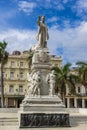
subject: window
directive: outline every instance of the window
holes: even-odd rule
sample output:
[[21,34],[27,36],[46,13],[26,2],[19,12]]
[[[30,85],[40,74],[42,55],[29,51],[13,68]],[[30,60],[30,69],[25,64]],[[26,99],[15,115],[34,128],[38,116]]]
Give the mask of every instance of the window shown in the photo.
[[19,85],[19,93],[22,93],[23,91],[23,86],[21,85]]
[[80,93],[80,87],[78,87],[78,93]]
[[24,64],[23,62],[20,62],[20,66],[21,68],[25,65]]
[[9,87],[9,93],[14,93],[14,87],[15,86],[11,85]]
[[11,67],[14,67],[14,61],[11,61]]
[[8,98],[8,107],[14,107],[14,99],[10,98]]
[[20,74],[19,78],[22,79],[23,79],[23,72],[20,72]]
[[10,72],[10,79],[13,79],[14,77],[14,72]]

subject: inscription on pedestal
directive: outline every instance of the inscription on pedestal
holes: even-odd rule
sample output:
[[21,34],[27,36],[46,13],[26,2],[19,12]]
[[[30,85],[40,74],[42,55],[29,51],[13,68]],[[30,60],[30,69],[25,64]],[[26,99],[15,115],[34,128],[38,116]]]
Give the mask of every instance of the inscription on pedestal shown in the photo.
[[51,114],[39,113],[35,113],[33,114],[21,114],[20,125],[21,128],[26,127],[26,128],[37,127],[69,127],[70,126],[69,119],[69,114]]

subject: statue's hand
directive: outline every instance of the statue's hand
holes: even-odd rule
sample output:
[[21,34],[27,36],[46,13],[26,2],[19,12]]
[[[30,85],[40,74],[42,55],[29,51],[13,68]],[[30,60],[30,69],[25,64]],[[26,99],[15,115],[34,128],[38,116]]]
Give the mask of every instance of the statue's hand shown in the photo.
[[37,23],[40,27],[40,24],[41,16],[38,16]]

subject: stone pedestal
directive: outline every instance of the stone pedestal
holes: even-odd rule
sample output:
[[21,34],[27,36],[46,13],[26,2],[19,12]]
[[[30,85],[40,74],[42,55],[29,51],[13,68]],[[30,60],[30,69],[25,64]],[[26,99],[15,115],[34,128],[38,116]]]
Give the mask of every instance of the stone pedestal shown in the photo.
[[70,125],[69,118],[69,114],[65,112],[65,107],[64,105],[58,96],[36,96],[32,97],[28,97],[26,101],[27,102],[25,102],[20,105],[19,118],[19,127],[22,128],[40,127],[69,127]]
[[[33,77],[30,79],[34,81],[29,83],[31,84],[30,88],[32,89],[30,89],[22,102],[21,106],[20,104],[19,119],[19,127],[22,128],[39,127],[61,127],[70,126],[69,119],[69,114],[65,112],[65,108],[64,104],[63,104],[61,99],[56,95],[55,94],[54,89],[55,80],[55,76],[51,71],[50,66],[51,66],[49,57],[48,52],[49,51],[45,50],[46,49],[40,50],[40,49],[35,52],[32,63],[31,72],[32,73],[31,76]],[[47,77],[52,76],[53,79],[47,78]],[[33,93],[33,91],[35,91],[35,86],[37,90],[36,92]],[[51,75],[48,74],[50,74],[51,72]],[[40,80],[37,80],[38,79]]]

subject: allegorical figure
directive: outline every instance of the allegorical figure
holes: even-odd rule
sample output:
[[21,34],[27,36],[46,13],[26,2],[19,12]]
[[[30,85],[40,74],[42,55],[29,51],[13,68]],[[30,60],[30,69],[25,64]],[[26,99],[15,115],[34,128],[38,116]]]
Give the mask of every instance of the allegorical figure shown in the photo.
[[34,85],[33,94],[36,95],[40,95],[40,90],[41,80],[40,73],[41,72],[37,71],[34,76],[34,82],[33,80]]
[[29,95],[29,96],[33,96],[33,88],[34,90],[33,85],[33,77],[32,73],[27,73],[28,86],[29,87],[27,92],[26,96]]
[[47,81],[50,86],[49,91],[49,95],[51,96],[55,94],[55,83],[56,77],[54,73],[54,70],[52,70],[51,73],[49,73],[47,77]]
[[32,75],[32,73],[30,74],[28,73],[27,75],[29,83],[29,88],[27,92],[27,93],[26,97],[27,95],[31,96],[40,95],[40,87],[41,81],[40,72],[38,71],[36,72]]
[[40,47],[45,48],[47,45],[47,41],[49,38],[48,31],[47,27],[45,23],[45,16],[39,16],[37,21],[38,27],[39,25],[38,31],[37,40],[39,41]]

